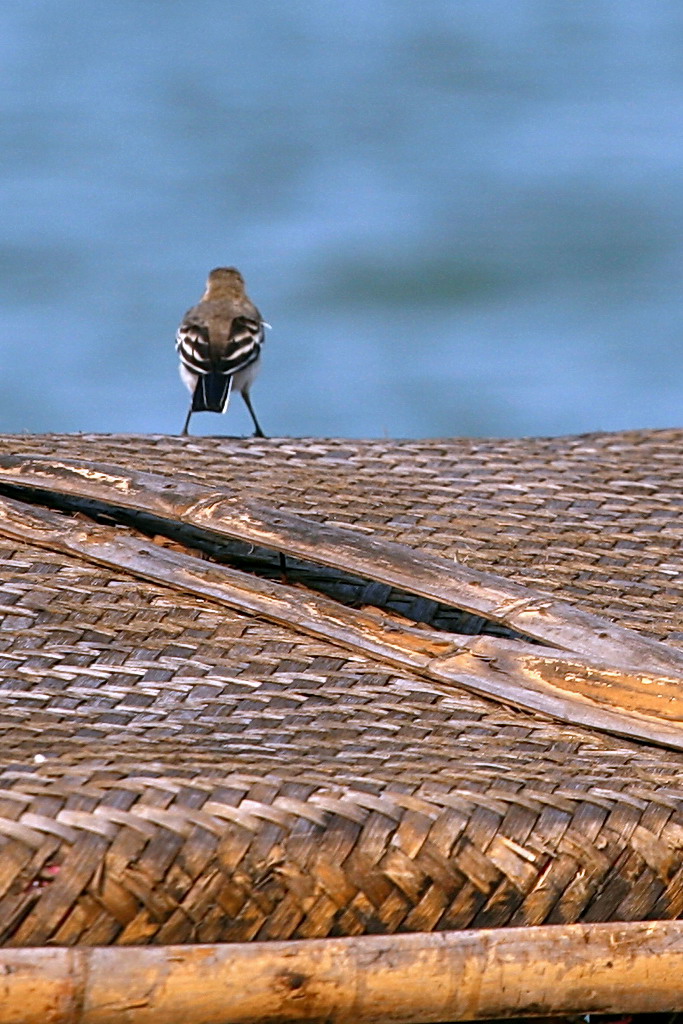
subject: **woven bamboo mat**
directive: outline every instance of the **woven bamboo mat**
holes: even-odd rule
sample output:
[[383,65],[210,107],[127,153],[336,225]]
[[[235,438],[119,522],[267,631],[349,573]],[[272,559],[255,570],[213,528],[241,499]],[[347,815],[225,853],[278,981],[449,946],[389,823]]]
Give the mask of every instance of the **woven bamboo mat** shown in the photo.
[[[678,917],[683,910],[682,754],[508,707],[454,686],[446,694],[421,675],[334,643],[75,556],[0,537],[0,712],[2,763],[0,792],[0,939],[5,945],[233,941],[563,922]],[[110,463],[222,488],[321,523],[337,524],[554,594],[597,615],[683,650],[680,431],[507,441],[370,441],[182,439],[161,437],[5,437],[0,452]]]

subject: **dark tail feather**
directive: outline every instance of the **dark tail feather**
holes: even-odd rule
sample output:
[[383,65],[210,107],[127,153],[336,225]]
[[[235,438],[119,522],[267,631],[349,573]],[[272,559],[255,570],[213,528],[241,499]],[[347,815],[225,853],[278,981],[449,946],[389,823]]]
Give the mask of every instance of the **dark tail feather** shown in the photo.
[[204,411],[223,412],[227,406],[233,378],[217,372],[211,372],[201,376],[198,380],[193,394],[192,405],[192,412]]

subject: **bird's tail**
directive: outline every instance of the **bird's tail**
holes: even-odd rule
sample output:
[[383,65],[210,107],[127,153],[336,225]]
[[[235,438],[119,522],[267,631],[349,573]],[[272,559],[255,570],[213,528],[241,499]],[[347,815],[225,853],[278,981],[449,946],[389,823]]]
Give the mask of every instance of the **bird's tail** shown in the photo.
[[222,412],[227,408],[232,382],[232,377],[218,372],[210,372],[199,377],[193,393],[192,406],[192,412],[206,411]]

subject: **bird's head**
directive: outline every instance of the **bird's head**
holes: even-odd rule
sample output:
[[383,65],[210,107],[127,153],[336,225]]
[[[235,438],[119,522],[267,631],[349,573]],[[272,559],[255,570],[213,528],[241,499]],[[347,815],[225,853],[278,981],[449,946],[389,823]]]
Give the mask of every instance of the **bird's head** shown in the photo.
[[235,267],[220,267],[211,270],[207,279],[206,290],[203,296],[203,300],[239,299],[245,296],[244,278]]

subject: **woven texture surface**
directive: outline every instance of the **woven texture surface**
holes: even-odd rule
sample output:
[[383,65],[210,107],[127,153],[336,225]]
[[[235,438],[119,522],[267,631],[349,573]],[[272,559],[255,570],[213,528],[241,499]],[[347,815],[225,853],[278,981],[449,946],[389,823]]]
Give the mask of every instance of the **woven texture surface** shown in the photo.
[[[0,939],[4,944],[198,942],[678,916],[683,912],[683,756],[557,723],[464,693],[440,694],[423,681],[374,660],[179,593],[42,549],[0,540],[0,750]],[[358,528],[550,591],[586,609],[683,647],[681,431],[510,441],[363,441],[187,439],[146,437],[13,437],[0,439],[0,451],[84,459],[194,478],[211,487],[231,488],[309,518]]]

